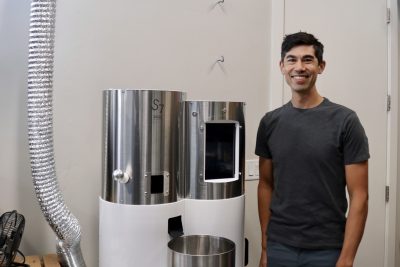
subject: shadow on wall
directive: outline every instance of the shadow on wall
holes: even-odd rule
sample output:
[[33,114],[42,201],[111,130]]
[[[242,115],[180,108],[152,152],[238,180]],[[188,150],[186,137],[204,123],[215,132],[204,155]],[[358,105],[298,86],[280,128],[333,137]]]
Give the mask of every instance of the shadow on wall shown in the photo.
[[[29,159],[29,153],[27,135],[27,111],[26,104],[28,53],[30,0],[0,0],[0,118],[0,125],[2,125],[0,133],[0,144],[1,148],[0,165],[0,212],[15,209],[26,217],[26,224],[20,249],[25,254],[40,254],[46,252],[41,250],[55,250],[55,240],[48,240],[48,246],[42,244],[46,242],[45,238],[51,230],[43,216],[35,196],[31,175]],[[37,245],[39,240],[41,245]]]

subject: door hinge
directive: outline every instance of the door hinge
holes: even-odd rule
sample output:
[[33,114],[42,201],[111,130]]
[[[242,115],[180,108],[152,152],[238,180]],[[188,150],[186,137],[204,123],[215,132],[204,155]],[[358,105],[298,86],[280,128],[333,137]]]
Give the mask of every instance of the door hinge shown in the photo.
[[388,202],[389,202],[389,186],[386,186],[385,191],[385,201]]
[[391,109],[391,95],[387,95],[387,111],[390,111]]
[[386,22],[388,25],[391,21],[391,13],[390,8],[387,8],[386,15]]

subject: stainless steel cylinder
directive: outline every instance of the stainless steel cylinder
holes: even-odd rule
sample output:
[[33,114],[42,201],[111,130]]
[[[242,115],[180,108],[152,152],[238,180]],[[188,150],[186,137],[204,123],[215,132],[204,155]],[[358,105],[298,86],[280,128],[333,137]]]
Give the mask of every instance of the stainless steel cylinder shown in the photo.
[[181,135],[180,164],[180,168],[183,179],[180,179],[179,190],[179,195],[182,198],[197,199],[223,199],[236,197],[244,194],[245,125],[244,120],[244,108],[245,104],[242,102],[222,102],[200,101],[185,101],[183,105],[183,119]]
[[159,204],[177,201],[177,187],[179,139],[178,128],[181,105],[186,93],[175,91],[113,89],[103,91],[103,181],[102,196],[104,200],[116,203],[127,204]]
[[225,238],[206,235],[193,235],[191,236],[182,236],[171,240],[168,244],[168,267],[235,267],[235,244],[230,240]]

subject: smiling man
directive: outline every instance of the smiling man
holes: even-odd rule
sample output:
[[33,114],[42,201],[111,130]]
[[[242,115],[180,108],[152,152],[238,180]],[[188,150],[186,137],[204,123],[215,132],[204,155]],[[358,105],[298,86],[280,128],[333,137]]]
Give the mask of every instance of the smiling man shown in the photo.
[[[316,87],[317,76],[324,72],[326,64],[323,58],[323,45],[312,35],[302,31],[285,37],[282,44],[280,69],[292,91],[291,101],[281,107],[266,114],[261,120],[257,134],[256,153],[260,158],[260,178],[258,188],[259,215],[262,235],[262,252],[259,267],[352,267],[358,247],[362,237],[368,212],[368,162],[369,156],[368,141],[363,128],[355,112],[343,106],[333,103],[319,94]],[[349,211],[346,219],[348,204],[346,196],[346,187],[349,195]]]

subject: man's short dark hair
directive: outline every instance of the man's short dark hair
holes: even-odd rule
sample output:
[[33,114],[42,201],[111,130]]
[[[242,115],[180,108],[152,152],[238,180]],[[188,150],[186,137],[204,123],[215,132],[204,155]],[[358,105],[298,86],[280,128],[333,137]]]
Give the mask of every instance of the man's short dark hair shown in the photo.
[[323,53],[324,47],[322,43],[316,38],[311,34],[304,32],[297,32],[297,33],[286,35],[283,40],[281,48],[281,60],[283,61],[284,58],[287,52],[291,50],[293,48],[297,46],[303,45],[307,45],[307,46],[311,45],[313,46],[315,51],[315,56],[320,64],[323,60]]

